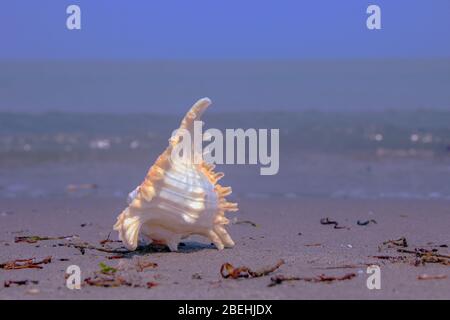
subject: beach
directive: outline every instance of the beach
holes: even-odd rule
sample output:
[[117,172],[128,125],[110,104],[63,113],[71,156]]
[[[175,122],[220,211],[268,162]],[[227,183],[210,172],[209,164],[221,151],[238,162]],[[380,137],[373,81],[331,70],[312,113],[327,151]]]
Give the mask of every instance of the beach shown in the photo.
[[[124,206],[123,202],[113,199],[63,199],[51,201],[33,200],[28,201],[12,200],[2,201],[2,210],[10,213],[1,217],[0,262],[15,259],[52,257],[51,263],[42,265],[43,269],[0,270],[0,299],[7,299],[387,299],[450,299],[449,279],[419,280],[418,276],[449,276],[448,266],[435,263],[415,266],[409,261],[395,262],[379,259],[373,256],[412,256],[397,252],[397,248],[378,249],[384,241],[405,237],[409,243],[407,249],[422,248],[429,249],[438,248],[441,253],[449,254],[448,245],[449,201],[409,200],[358,200],[290,199],[241,201],[237,221],[247,221],[256,224],[240,223],[230,225],[229,230],[236,243],[234,248],[218,251],[205,238],[195,237],[184,241],[178,252],[169,252],[160,248],[129,254],[119,259],[108,259],[112,254],[87,249],[83,255],[77,248],[57,245],[77,241],[79,239],[57,240],[44,240],[33,243],[14,243],[14,238],[20,236],[77,236],[81,240],[102,248],[100,242],[108,237],[117,214]],[[80,290],[71,290],[66,287],[65,273],[68,266],[79,265],[83,280],[93,276],[102,262],[111,267],[127,266],[129,275],[138,287],[125,286],[104,288],[83,284]],[[285,263],[271,274],[257,278],[223,279],[220,273],[221,265],[228,262],[235,266],[246,266],[255,270],[275,265],[281,258]],[[289,281],[270,287],[271,276],[315,277],[321,275],[340,277],[353,272],[356,276],[348,280],[325,282]],[[365,264],[379,264],[381,272],[381,289],[368,290],[366,283],[368,276]],[[138,273],[131,267],[140,259],[158,265]],[[4,281],[32,280],[40,283],[5,287]],[[322,225],[319,220],[326,217],[338,222],[344,229],[336,229],[331,225]],[[368,225],[357,225],[357,221],[376,220]],[[121,243],[110,243],[105,247],[118,248]],[[148,281],[156,286],[146,288]]]
[[[260,165],[219,165],[217,170],[226,172],[220,184],[233,186],[230,200],[239,204],[238,213],[226,213],[231,222],[227,228],[237,245],[219,252],[206,238],[195,236],[184,239],[175,253],[165,247],[141,244],[136,252],[127,252],[112,227],[126,204],[127,194],[141,183],[149,167],[167,144],[169,134],[179,121],[178,117],[44,114],[38,115],[0,114],[2,135],[0,154],[0,299],[358,299],[450,299],[449,249],[450,207],[448,136],[447,113],[423,113],[340,114],[333,116],[326,113],[278,114],[258,114],[241,118],[237,124],[232,115],[213,115],[206,120],[208,127],[280,127],[280,170],[276,176],[260,176]],[[81,272],[81,289],[70,290],[66,285],[67,267],[77,265]],[[381,289],[368,289],[367,282],[374,265],[379,267]]]

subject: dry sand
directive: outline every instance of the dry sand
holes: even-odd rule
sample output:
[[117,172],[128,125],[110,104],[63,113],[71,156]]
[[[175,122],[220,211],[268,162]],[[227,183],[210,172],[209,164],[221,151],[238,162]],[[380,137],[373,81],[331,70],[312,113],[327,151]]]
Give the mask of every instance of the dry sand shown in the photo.
[[[379,245],[384,241],[404,236],[408,241],[408,249],[421,248],[432,249],[434,245],[450,245],[450,201],[414,200],[374,200],[290,199],[251,199],[240,201],[240,211],[236,216],[240,220],[252,220],[258,227],[247,224],[233,224],[229,228],[237,246],[219,252],[203,238],[186,239],[178,252],[163,252],[156,250],[152,252],[131,254],[122,259],[108,260],[109,254],[87,249],[83,256],[78,249],[54,245],[68,240],[49,240],[31,244],[14,242],[14,237],[27,235],[56,236],[78,235],[83,240],[100,247],[99,241],[106,238],[117,215],[125,205],[118,199],[84,197],[79,199],[29,200],[25,201],[2,199],[0,211],[0,263],[15,259],[52,257],[52,263],[43,265],[43,269],[0,270],[0,299],[266,299],[450,299],[450,277],[449,266],[433,263],[415,266],[407,262],[394,263],[370,257],[376,255],[400,255],[395,248],[379,250]],[[125,272],[136,283],[154,282],[158,285],[152,288],[128,287],[106,288],[83,285],[81,290],[66,289],[64,276],[67,267],[74,264],[80,266],[83,280],[98,270],[100,261],[114,267],[120,265],[130,270]],[[222,263],[229,262],[236,266],[246,266],[256,269],[275,264],[280,259],[285,259],[285,264],[268,276],[248,279],[222,279],[219,271]],[[268,288],[271,276],[279,275],[311,277],[323,274],[331,276],[342,276],[348,273],[356,273],[356,277],[349,280],[326,283],[314,283],[302,281],[288,282]],[[365,267],[342,269],[323,269],[329,267],[360,264],[377,263],[381,269],[381,290],[369,290],[366,286],[367,275]],[[158,267],[139,272],[131,269],[137,259],[158,263]],[[38,284],[4,287],[5,280],[39,280]],[[334,229],[332,225],[320,225],[320,218],[329,217],[349,229]],[[418,280],[418,275],[446,275],[447,279],[433,280]],[[377,224],[357,225],[357,220],[363,220],[375,219]],[[439,252],[449,255],[448,247],[438,247]],[[111,243],[111,247],[120,247],[120,243]],[[111,236],[114,240],[117,235],[112,232]]]

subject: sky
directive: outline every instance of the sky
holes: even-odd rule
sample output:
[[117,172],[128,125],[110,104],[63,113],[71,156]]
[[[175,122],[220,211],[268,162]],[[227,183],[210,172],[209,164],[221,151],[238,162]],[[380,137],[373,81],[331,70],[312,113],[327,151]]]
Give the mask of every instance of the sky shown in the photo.
[[[151,0],[1,0],[0,5],[0,111],[26,112],[58,111],[67,112],[161,112],[182,113],[196,99],[209,95],[220,111],[261,110],[379,110],[389,108],[411,109],[424,108],[450,108],[450,0]],[[373,4],[381,7],[381,30],[369,30],[366,25],[368,6]],[[81,8],[81,30],[69,30],[66,25],[68,6],[74,4]]]
[[[0,59],[7,60],[60,59],[120,59],[124,60],[143,59],[297,59],[312,58],[316,59],[363,58],[423,58],[450,57],[450,1],[446,0],[304,0],[132,0],[2,0],[0,4]],[[66,7],[72,4],[80,5],[81,11],[81,30],[67,30],[66,25]],[[382,30],[368,30],[366,26],[367,8],[371,3],[381,7]]]

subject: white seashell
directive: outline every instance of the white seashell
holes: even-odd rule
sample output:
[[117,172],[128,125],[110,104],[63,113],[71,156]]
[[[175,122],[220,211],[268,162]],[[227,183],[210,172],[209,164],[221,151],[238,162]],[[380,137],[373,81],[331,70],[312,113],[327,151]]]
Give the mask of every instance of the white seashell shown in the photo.
[[[231,193],[231,187],[223,187],[216,182],[225,174],[214,172],[214,165],[202,161],[198,164],[175,157],[171,157],[172,150],[180,141],[180,137],[176,135],[169,140],[169,145],[149,170],[144,182],[128,195],[128,206],[118,217],[113,229],[119,232],[119,237],[128,249],[135,250],[138,244],[139,236],[143,235],[150,241],[167,245],[172,251],[176,251],[179,243],[182,239],[190,235],[201,235],[210,239],[220,251],[225,247],[231,247],[235,244],[223,226],[230,222],[224,215],[226,211],[238,211],[237,204],[226,201],[225,197]],[[194,121],[198,121],[205,110],[212,102],[207,98],[203,98],[195,103],[181,122],[180,128],[192,132]]]

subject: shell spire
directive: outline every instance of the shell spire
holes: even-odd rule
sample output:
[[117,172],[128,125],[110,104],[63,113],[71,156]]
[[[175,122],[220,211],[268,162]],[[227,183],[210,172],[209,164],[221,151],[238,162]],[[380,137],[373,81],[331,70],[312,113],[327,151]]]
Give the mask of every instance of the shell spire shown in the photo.
[[169,140],[169,145],[150,168],[143,182],[129,195],[128,202],[129,206],[118,216],[114,229],[118,231],[120,239],[129,250],[136,250],[140,234],[152,242],[168,245],[171,251],[176,251],[179,243],[185,237],[195,234],[204,236],[210,239],[218,249],[235,246],[224,226],[230,222],[225,216],[225,211],[238,211],[237,203],[228,202],[225,197],[232,193],[231,187],[224,187],[217,183],[224,175],[222,172],[214,172],[214,164],[206,163],[202,158],[197,164],[191,156],[188,161],[182,160],[178,157],[173,157],[173,153],[184,137],[182,133],[189,132],[192,136],[195,121],[200,121],[201,116],[211,103],[210,99],[204,98],[197,101],[186,114],[176,132]]

